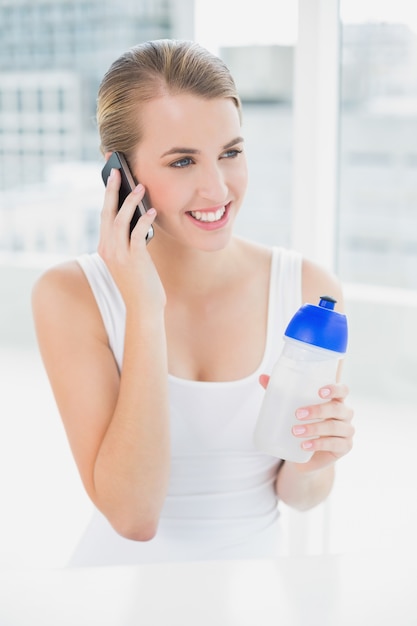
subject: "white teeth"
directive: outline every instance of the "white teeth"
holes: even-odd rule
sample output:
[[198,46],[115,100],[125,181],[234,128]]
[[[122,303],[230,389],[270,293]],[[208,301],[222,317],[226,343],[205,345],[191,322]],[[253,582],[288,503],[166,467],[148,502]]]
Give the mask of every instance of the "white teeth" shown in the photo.
[[193,217],[199,221],[206,222],[214,222],[220,220],[223,216],[226,210],[224,206],[216,211],[203,212],[199,211],[192,212],[194,211],[190,212]]

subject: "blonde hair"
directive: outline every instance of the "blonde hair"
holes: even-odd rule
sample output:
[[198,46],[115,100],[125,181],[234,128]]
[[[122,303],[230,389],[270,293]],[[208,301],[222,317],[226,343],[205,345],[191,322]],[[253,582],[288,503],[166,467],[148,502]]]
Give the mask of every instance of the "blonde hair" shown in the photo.
[[142,130],[140,122],[140,105],[164,94],[190,93],[206,99],[221,98],[231,98],[235,104],[241,119],[241,104],[234,81],[227,67],[222,60],[194,42],[162,39],[140,44],[131,48],[115,61],[104,76],[98,92],[96,119],[101,140],[101,149],[103,153],[117,151],[123,152],[129,162],[132,158],[134,150],[142,138]]

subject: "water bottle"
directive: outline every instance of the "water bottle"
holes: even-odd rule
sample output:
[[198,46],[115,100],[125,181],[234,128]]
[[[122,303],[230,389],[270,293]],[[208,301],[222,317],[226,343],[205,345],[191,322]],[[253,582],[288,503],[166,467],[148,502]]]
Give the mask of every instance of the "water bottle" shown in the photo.
[[254,434],[254,444],[261,451],[284,460],[303,463],[311,459],[314,452],[301,448],[302,439],[292,433],[293,426],[312,422],[315,420],[298,420],[295,415],[296,408],[324,402],[318,395],[319,388],[335,381],[338,364],[345,354],[347,345],[347,323],[346,316],[333,310],[336,300],[327,296],[322,296],[318,305],[305,304],[297,311],[287,326],[284,336],[284,347],[281,355],[273,369],[264,397]]

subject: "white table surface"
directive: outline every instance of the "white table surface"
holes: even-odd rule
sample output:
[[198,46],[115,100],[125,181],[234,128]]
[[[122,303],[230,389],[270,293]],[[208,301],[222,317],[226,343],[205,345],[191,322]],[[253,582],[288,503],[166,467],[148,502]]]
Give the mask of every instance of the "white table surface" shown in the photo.
[[333,556],[285,557],[279,560],[211,562],[53,570],[0,570],[0,626],[273,626],[417,626],[417,566],[413,555],[382,555],[372,557]]

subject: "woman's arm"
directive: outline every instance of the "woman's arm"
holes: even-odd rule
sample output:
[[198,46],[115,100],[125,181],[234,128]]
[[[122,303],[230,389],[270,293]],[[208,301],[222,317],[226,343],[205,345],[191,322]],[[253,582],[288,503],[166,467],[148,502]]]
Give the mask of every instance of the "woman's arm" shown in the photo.
[[33,288],[33,307],[36,330],[41,352],[74,457],[87,492],[92,500],[121,535],[135,540],[148,540],[155,534],[168,483],[170,454],[167,379],[167,362],[164,317],[164,293],[145,246],[144,239],[154,215],[145,216],[131,242],[122,233],[127,233],[131,215],[138,200],[137,196],[129,201],[116,224],[114,207],[118,186],[109,184],[103,211],[101,240],[99,249],[119,284],[126,306],[126,325],[124,359],[120,376],[108,342],[99,311],[84,274],[76,262],[47,271]]

